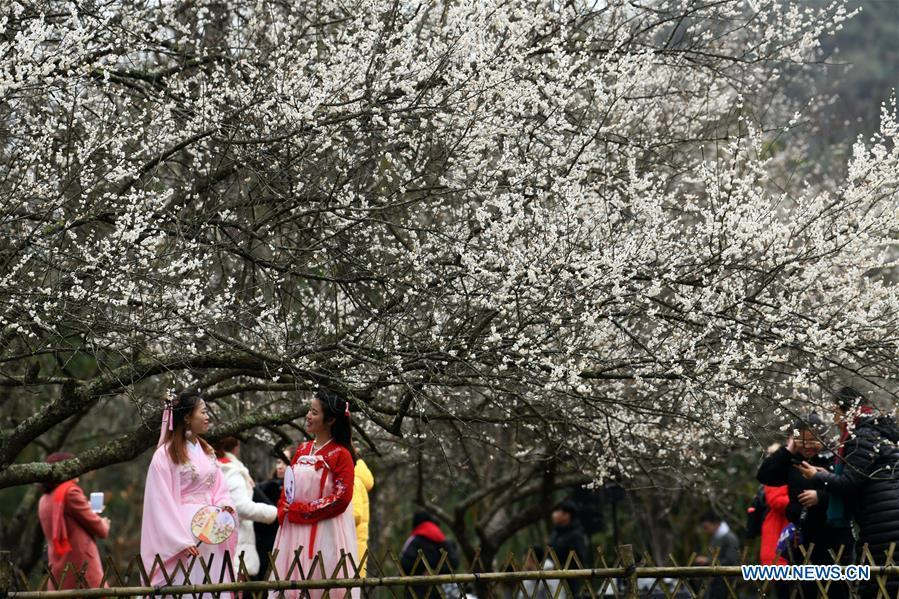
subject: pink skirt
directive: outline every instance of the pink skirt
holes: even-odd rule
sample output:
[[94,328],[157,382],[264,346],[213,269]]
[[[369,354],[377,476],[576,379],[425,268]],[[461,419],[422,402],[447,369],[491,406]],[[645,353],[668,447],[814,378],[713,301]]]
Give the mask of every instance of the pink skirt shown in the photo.
[[[348,578],[355,578],[358,565],[358,555],[356,533],[351,503],[343,513],[335,517],[318,522],[311,557],[309,552],[313,525],[306,524],[294,524],[285,519],[276,536],[273,551],[277,551],[270,580],[290,580]],[[270,592],[269,598],[285,597],[289,599],[319,599],[325,594],[323,589],[311,589],[307,592],[303,591]],[[350,593],[343,589],[330,589],[328,595],[329,599],[360,599],[360,590],[357,586]],[[342,563],[341,556],[346,556]]]
[[[236,565],[233,560],[236,543],[237,531],[224,543],[216,545],[201,543],[196,547],[200,553],[194,562],[194,557],[183,553],[167,561],[165,565],[166,572],[173,577],[172,585],[191,585],[225,583],[234,582],[231,573],[236,573]],[[207,504],[203,503],[186,503],[181,505],[179,517],[185,522],[187,527],[196,511]],[[229,592],[218,593],[188,594],[183,597],[198,599],[212,599],[216,597],[223,599],[231,599],[234,595]],[[157,567],[154,571],[151,581],[152,586],[166,585],[166,580],[161,570]],[[207,581],[201,559],[210,569]],[[226,557],[232,562],[225,566]],[[187,577],[183,573],[190,568]],[[179,561],[183,568],[178,566]]]

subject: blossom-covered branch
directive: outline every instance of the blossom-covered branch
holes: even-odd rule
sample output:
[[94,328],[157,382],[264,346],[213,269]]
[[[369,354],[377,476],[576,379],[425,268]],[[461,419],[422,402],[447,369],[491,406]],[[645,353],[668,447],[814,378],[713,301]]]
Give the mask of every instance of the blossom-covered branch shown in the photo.
[[[555,438],[596,478],[638,472],[647,464],[698,465],[721,436],[743,436],[753,413],[783,410],[844,378],[863,379],[886,395],[897,364],[897,183],[896,118],[887,106],[880,138],[854,147],[846,179],[801,179],[803,109],[782,94],[786,76],[800,77],[821,39],[850,17],[840,2],[803,7],[775,0],[610,2],[472,1],[405,3],[385,0],[272,4],[233,0],[202,6],[189,2],[15,0],[0,21],[0,380],[5,392],[0,464],[22,461],[28,444],[105,401],[119,402],[123,410],[158,409],[164,387],[199,385],[227,417],[298,401],[284,386],[258,391],[259,380],[303,390],[325,385],[349,397],[369,428],[400,436],[440,418],[465,423],[514,421],[534,432],[520,441]],[[19,463],[3,485],[39,480],[48,470]],[[106,453],[91,468],[120,459]]]

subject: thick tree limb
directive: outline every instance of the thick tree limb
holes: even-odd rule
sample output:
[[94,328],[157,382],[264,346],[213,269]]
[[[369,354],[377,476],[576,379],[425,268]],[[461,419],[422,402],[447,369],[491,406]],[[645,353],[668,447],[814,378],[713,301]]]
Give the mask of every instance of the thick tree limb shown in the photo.
[[[161,421],[161,410],[154,412],[151,417],[151,424],[145,425],[102,446],[91,449],[80,454],[74,459],[50,465],[42,462],[15,464],[0,472],[0,488],[38,482],[59,483],[93,470],[114,464],[132,460],[154,445],[160,435],[157,423]],[[260,426],[269,426],[287,423],[301,416],[305,411],[305,407],[297,405],[280,412],[264,414],[250,414],[216,427],[206,438],[211,441],[226,436],[232,436],[244,430]]]

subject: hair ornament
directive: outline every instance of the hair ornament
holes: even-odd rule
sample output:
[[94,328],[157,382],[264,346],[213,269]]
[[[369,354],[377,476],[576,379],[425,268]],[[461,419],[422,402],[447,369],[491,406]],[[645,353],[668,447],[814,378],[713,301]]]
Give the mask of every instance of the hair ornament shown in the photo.
[[157,444],[157,448],[163,445],[168,432],[173,431],[173,424],[174,420],[173,411],[177,401],[177,396],[175,395],[173,390],[168,390],[164,398],[164,407],[162,415],[159,438]]

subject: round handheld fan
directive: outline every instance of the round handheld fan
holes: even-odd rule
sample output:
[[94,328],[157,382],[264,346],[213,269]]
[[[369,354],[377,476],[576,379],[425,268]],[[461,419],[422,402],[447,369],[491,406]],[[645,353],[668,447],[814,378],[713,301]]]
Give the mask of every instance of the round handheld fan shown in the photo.
[[220,507],[214,506],[204,506],[195,513],[191,522],[191,533],[201,542],[214,545],[225,542],[235,530],[237,523],[232,513]]
[[285,499],[289,505],[293,502],[295,494],[295,477],[293,467],[291,465],[285,470],[283,483],[284,487]]

